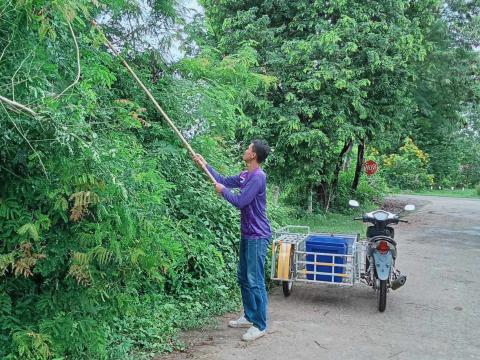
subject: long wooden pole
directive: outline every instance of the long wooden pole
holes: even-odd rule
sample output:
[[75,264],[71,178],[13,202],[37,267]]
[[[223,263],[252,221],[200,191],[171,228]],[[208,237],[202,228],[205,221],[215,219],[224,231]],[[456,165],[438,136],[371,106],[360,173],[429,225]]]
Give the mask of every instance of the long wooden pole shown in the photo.
[[[187,141],[169,117],[167,113],[160,106],[151,93],[145,86],[141,80],[138,77],[134,71],[113,46],[108,39],[104,36],[105,41],[107,45],[110,49],[120,60],[134,78],[138,84],[154,104],[156,108],[162,115],[168,124],[175,133],[180,139],[189,152],[192,157],[196,156],[195,152]],[[212,183],[216,184],[217,182],[210,172],[208,170],[206,166],[202,164],[201,166],[203,170],[212,182]],[[99,28],[95,21],[92,22],[95,27]]]

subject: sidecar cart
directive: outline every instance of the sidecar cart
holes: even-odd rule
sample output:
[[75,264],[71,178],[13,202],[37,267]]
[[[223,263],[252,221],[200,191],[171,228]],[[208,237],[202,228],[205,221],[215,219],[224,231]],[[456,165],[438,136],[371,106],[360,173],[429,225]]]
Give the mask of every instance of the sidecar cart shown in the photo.
[[366,246],[365,242],[359,242],[359,234],[338,234],[312,233],[308,226],[287,226],[275,232],[272,244],[271,278],[282,282],[283,292],[286,297],[291,294],[294,282],[321,283],[342,286],[352,286],[360,282],[361,274],[365,268],[365,256]]

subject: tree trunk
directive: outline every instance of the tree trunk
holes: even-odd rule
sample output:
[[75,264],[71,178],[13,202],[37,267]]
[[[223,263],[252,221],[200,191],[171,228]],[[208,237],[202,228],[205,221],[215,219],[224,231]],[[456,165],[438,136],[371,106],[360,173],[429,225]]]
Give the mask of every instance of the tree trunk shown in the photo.
[[352,140],[348,140],[350,141],[346,141],[340,153],[334,170],[333,179],[330,184],[324,181],[318,185],[317,190],[317,197],[319,201],[322,205],[326,213],[328,211],[337,191],[339,174],[342,168],[344,156],[351,150],[352,146]]
[[326,197],[326,202],[324,207],[325,213],[328,213],[332,199],[333,199],[332,193],[333,192],[329,191]]
[[280,187],[276,185],[273,188],[273,202],[275,206],[278,206],[280,193]]
[[317,192],[317,198],[319,203],[322,204],[322,207],[325,208],[327,207],[328,197],[328,184],[326,181],[322,181],[321,183],[317,185],[317,189],[316,194]]
[[342,169],[343,171],[347,171],[349,167],[351,158],[351,151],[353,147],[353,143],[351,142],[350,141],[350,145],[346,152],[346,155],[343,160]]
[[351,148],[352,144],[352,140],[348,140],[350,141],[345,142],[344,146],[341,151],[339,155],[338,161],[335,168],[334,173],[334,177],[332,182],[331,191],[330,191],[333,196],[335,196],[338,184],[338,180],[340,171],[342,167],[344,161],[344,157],[347,152],[352,149]]
[[308,198],[308,204],[307,213],[312,214],[313,212],[313,186],[310,186],[310,188]]
[[363,139],[362,139],[358,146],[357,161],[354,180],[353,179],[352,187],[352,191],[356,191],[358,186],[362,169],[363,165],[364,157],[364,152],[365,144]]

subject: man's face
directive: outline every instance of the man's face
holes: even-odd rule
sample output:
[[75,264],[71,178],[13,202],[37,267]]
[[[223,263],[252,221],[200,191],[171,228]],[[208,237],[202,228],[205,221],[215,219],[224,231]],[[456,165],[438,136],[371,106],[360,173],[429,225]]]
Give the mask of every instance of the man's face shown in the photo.
[[256,158],[256,154],[253,149],[253,144],[250,144],[248,148],[245,151],[243,155],[243,159],[245,162],[249,162]]

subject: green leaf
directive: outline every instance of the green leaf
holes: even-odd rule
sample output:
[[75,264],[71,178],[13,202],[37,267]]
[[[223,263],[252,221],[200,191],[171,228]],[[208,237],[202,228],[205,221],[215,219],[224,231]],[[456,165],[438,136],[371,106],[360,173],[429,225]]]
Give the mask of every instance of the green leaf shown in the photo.
[[35,225],[31,223],[28,223],[21,226],[21,227],[17,229],[17,233],[20,235],[27,235],[32,239],[35,241],[38,241],[39,239],[39,235],[37,229]]

